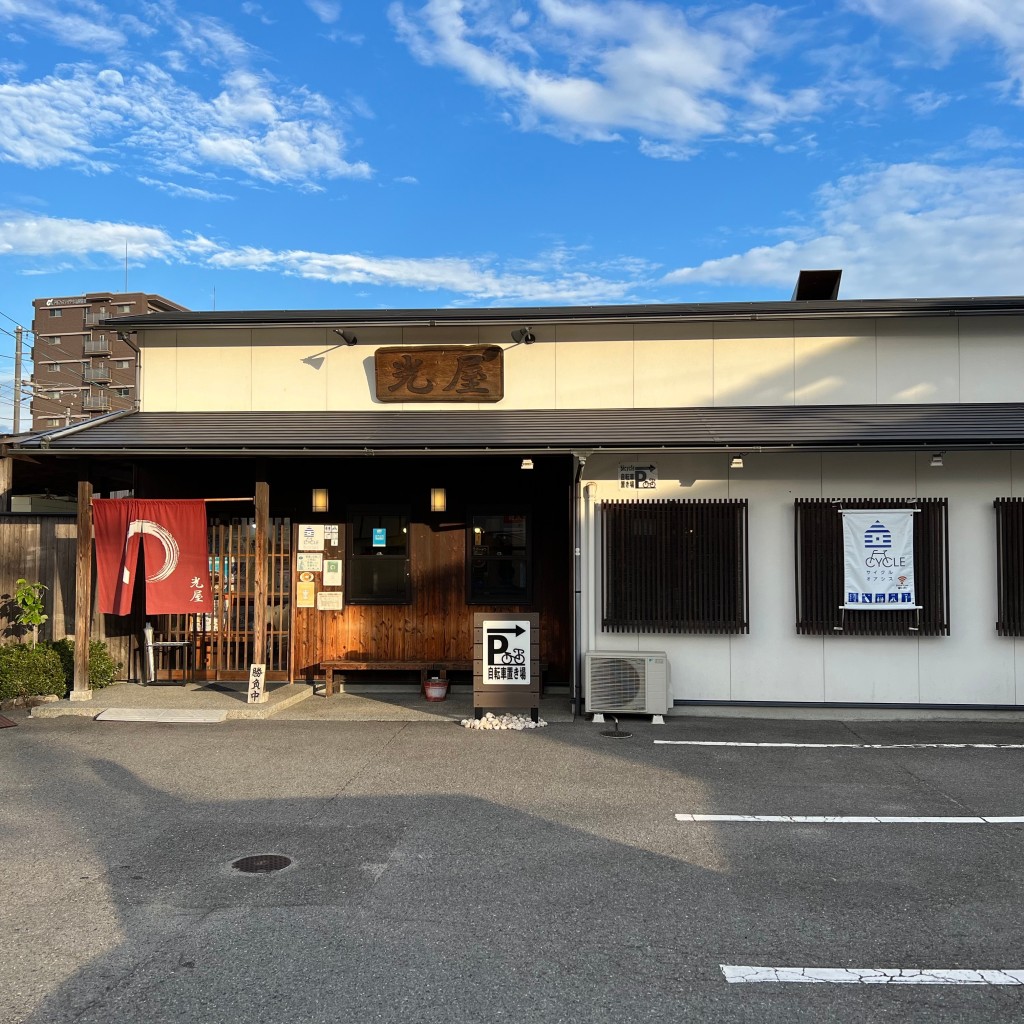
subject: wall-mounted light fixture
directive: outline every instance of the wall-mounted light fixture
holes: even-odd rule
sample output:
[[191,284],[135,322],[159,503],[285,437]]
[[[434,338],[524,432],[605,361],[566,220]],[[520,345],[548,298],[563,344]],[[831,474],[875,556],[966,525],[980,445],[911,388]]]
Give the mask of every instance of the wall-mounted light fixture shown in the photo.
[[353,334],[342,329],[333,329],[334,333],[341,338],[344,343],[349,346],[354,346],[357,342],[357,337]]
[[528,457],[522,459],[521,464],[521,469],[526,470],[530,470],[534,469],[534,463],[532,459]]
[[744,459],[742,455],[736,455],[731,459],[730,466],[731,469],[744,469]]
[[511,332],[511,337],[516,344],[522,343],[531,344],[536,340],[535,336],[529,327],[524,327]]
[[943,466],[943,453],[936,453],[931,456],[930,462],[930,466],[934,468],[939,468]]
[[446,512],[446,493],[445,488],[430,488],[430,508],[431,512]]
[[312,511],[318,513],[326,513],[329,507],[328,492],[327,488],[312,488]]

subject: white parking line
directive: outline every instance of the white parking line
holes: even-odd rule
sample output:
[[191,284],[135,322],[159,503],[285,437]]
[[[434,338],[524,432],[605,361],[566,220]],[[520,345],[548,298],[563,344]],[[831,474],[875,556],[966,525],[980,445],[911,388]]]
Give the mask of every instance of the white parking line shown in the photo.
[[681,822],[707,823],[732,822],[859,824],[1017,824],[1024,823],[1024,816],[1005,817],[979,816],[950,817],[944,816],[838,816],[816,815],[754,815],[677,813],[674,818]]
[[827,968],[718,965],[729,983],[784,983],[879,984],[905,985],[914,984],[939,985],[1001,985],[1024,986],[1024,970],[911,969],[893,968]]
[[1024,749],[1024,744],[1006,743],[896,743],[889,744],[766,742],[714,741],[676,741],[655,739],[654,745],[681,745],[727,747],[797,748],[818,749]]

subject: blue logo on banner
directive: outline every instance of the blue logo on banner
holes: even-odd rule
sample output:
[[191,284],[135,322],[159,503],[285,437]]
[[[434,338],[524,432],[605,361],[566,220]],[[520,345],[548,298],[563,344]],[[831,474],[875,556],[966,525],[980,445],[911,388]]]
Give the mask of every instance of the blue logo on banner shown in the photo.
[[848,598],[847,603],[850,604],[859,603],[860,595],[858,592],[848,592]]
[[386,547],[386,528],[373,528],[372,533],[372,547]]
[[901,603],[912,603],[912,595],[908,592],[902,592],[900,596]]
[[877,549],[882,548],[887,549],[892,546],[892,537],[890,532],[880,521],[876,520],[872,526],[864,533],[864,543],[866,548],[871,549]]

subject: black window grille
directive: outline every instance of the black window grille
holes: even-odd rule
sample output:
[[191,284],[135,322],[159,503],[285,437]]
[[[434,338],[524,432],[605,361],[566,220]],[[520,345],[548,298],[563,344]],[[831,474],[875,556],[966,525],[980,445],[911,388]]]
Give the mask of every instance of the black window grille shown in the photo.
[[747,514],[747,500],[708,499],[647,501],[631,500],[603,502],[600,507],[602,527],[602,629],[609,632],[735,634],[749,632]]
[[[796,627],[798,633],[808,635],[893,636],[949,636],[948,505],[946,498],[894,499],[844,499],[797,499],[795,507],[796,591]],[[842,610],[844,576],[841,510],[904,509],[920,509],[913,519],[915,591],[920,610]]]
[[997,535],[997,588],[998,596],[997,619],[997,634],[1003,636],[1024,636],[1024,498],[1000,498],[995,500]]

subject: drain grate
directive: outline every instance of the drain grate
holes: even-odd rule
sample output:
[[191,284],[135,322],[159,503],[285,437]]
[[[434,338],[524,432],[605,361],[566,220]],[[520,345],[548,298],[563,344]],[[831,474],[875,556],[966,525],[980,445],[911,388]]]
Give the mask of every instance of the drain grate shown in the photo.
[[619,739],[622,738],[629,738],[632,734],[629,732],[620,731],[618,719],[614,716],[608,714],[607,717],[614,723],[614,730],[605,730],[601,732],[601,735],[606,737]]
[[245,873],[270,873],[278,871],[289,866],[292,862],[291,858],[283,855],[271,855],[266,854],[243,857],[233,862],[231,866],[237,871]]

